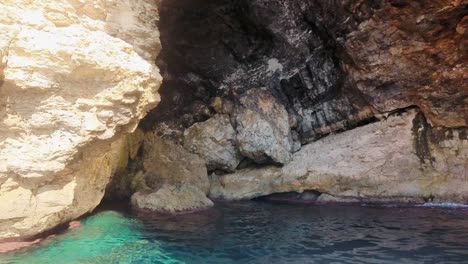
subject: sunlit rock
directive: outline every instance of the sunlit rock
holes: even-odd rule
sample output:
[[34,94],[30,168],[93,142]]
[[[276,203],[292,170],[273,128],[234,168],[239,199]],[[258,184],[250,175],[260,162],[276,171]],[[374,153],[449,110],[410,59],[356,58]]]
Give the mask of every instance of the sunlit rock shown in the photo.
[[159,102],[157,91],[162,80],[153,61],[160,49],[159,34],[155,25],[158,18],[156,4],[152,1],[86,1],[63,0],[59,1],[17,1],[8,0],[0,2],[0,238],[30,236],[47,230],[89,212],[99,204],[111,175],[122,166],[121,162],[128,156],[125,134],[132,132],[146,113]]

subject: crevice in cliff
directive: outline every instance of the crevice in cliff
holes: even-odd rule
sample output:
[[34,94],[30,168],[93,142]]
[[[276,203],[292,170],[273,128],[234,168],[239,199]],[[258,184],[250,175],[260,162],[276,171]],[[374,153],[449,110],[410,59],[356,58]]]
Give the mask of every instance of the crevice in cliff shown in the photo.
[[139,146],[137,154],[135,157],[128,157],[127,165],[124,170],[118,172],[112,177],[110,182],[107,184],[104,197],[102,203],[106,203],[115,202],[119,204],[122,203],[128,204],[132,195],[136,192],[146,189],[146,184],[143,177],[143,146]]
[[420,112],[413,121],[414,146],[417,155],[422,163],[429,162],[431,165],[434,159],[433,156],[432,158],[429,142],[430,126],[427,122],[424,114]]

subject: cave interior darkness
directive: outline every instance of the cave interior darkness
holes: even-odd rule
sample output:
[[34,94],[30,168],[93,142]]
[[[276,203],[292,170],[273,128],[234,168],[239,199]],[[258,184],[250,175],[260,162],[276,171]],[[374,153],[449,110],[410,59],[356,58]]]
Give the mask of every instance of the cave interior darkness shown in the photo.
[[[285,107],[294,123],[292,127],[294,138],[302,144],[306,144],[334,131],[347,129],[375,121],[371,108],[365,98],[349,79],[343,69],[343,63],[347,58],[335,36],[328,32],[321,20],[322,12],[329,12],[327,4],[319,1],[294,1],[288,2],[271,0],[267,1],[257,1],[239,0],[232,1],[202,0],[185,0],[171,1],[165,0],[161,2],[160,15],[160,26],[162,51],[156,62],[164,79],[160,92],[162,101],[141,123],[141,127],[147,131],[153,129],[162,123],[177,131],[185,129],[197,122],[205,121],[216,113],[212,106],[215,98],[231,101],[236,106],[239,95],[250,89],[264,87],[276,97]],[[355,26],[363,19],[371,15],[375,8],[379,8],[378,1],[371,1],[371,5],[363,7],[359,16],[351,17]],[[341,8],[331,17],[339,22],[337,16],[346,9]],[[359,114],[364,110],[367,114]]]
[[[229,115],[232,126],[236,129],[236,108],[243,103],[238,99],[249,90],[260,89],[267,91],[287,110],[295,153],[305,145],[331,134],[337,133],[384,119],[391,115],[398,115],[413,109],[419,110],[423,107],[438,107],[438,112],[452,117],[453,113],[460,113],[463,104],[450,104],[451,100],[462,100],[461,83],[442,81],[435,83],[450,91],[433,100],[433,90],[425,88],[428,82],[426,76],[446,58],[426,55],[424,49],[418,57],[403,58],[402,62],[407,62],[408,70],[394,73],[401,61],[389,62],[389,66],[384,65],[378,75],[369,80],[367,74],[374,71],[373,67],[367,68],[366,63],[371,63],[376,49],[389,53],[393,45],[411,45],[425,41],[431,44],[444,38],[451,38],[462,41],[456,34],[457,23],[467,14],[466,7],[460,6],[439,14],[437,20],[423,20],[416,28],[408,26],[405,21],[419,12],[425,12],[440,5],[444,1],[370,0],[332,1],[310,0],[306,1],[260,0],[161,0],[159,26],[162,49],[156,63],[164,79],[160,89],[161,101],[140,123],[140,128],[146,132],[154,132],[179,144],[183,141],[183,132],[196,123],[205,121],[220,113]],[[432,159],[429,149],[429,138],[435,142],[443,139],[450,129],[442,128],[432,129],[426,115],[433,112],[423,111],[418,115],[415,126],[423,129],[415,132],[415,149],[422,162]],[[396,41],[388,36],[384,28],[378,30],[380,39],[369,42],[376,47],[365,47],[374,32],[360,32],[359,26],[368,20],[378,23],[379,19],[386,22],[396,23],[400,32],[396,37],[410,39],[406,42]],[[271,160],[258,164],[245,157],[237,169],[253,166],[279,165]],[[129,169],[141,167],[141,150],[138,159],[130,162]],[[364,79],[357,83],[355,73],[363,73]],[[465,130],[461,128],[458,132],[460,139],[466,138]],[[216,104],[220,101],[224,102],[221,111]],[[456,63],[464,57],[452,56]],[[440,120],[450,120],[436,117]]]

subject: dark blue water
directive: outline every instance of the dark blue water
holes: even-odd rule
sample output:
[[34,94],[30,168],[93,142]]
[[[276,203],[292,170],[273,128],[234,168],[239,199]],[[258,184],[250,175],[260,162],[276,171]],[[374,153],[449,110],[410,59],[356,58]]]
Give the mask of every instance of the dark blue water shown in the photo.
[[139,263],[468,263],[468,210],[461,208],[456,209],[442,208],[408,208],[341,205],[306,205],[274,204],[256,201],[239,203],[219,204],[213,209],[201,213],[173,216],[141,216],[137,219],[133,214],[107,210],[101,211],[83,221],[81,227],[43,242],[28,249],[6,255],[0,256],[0,263],[30,263],[34,264],[49,263]]

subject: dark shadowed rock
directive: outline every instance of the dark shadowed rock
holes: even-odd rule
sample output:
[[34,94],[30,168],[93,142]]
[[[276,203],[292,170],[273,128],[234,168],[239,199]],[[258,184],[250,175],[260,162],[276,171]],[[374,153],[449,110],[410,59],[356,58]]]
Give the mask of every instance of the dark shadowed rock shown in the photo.
[[208,191],[209,185],[205,163],[198,155],[190,153],[181,146],[151,133],[146,135],[143,145],[143,165],[145,173],[144,177],[148,186],[153,189],[159,189],[163,184],[176,185],[192,185],[198,188],[205,193]]
[[[165,105],[165,96],[177,91],[182,91],[185,106],[192,101],[204,102],[208,106],[215,96],[235,102],[239,95],[252,87],[265,87],[285,108],[297,123],[294,127],[303,145],[328,134],[353,128],[375,120],[376,115],[415,105],[419,107],[432,125],[448,127],[462,127],[467,125],[468,119],[466,79],[466,52],[467,16],[466,1],[436,0],[400,1],[366,0],[334,1],[311,0],[305,1],[261,0],[221,1],[211,0],[183,0],[177,1],[163,0],[161,7],[161,35],[164,52],[159,59],[164,62],[166,71],[171,78],[167,79],[161,90],[163,101],[158,111],[161,121],[172,119],[180,104]],[[185,119],[186,128],[198,120],[196,115],[187,108]]]
[[164,212],[177,212],[187,210],[198,209],[208,207],[212,205],[211,201],[205,195],[209,189],[209,183],[205,161],[195,154],[190,153],[181,146],[169,140],[163,138],[153,133],[147,133],[143,145],[143,165],[144,173],[142,181],[146,188],[132,195],[131,202],[135,208]]

